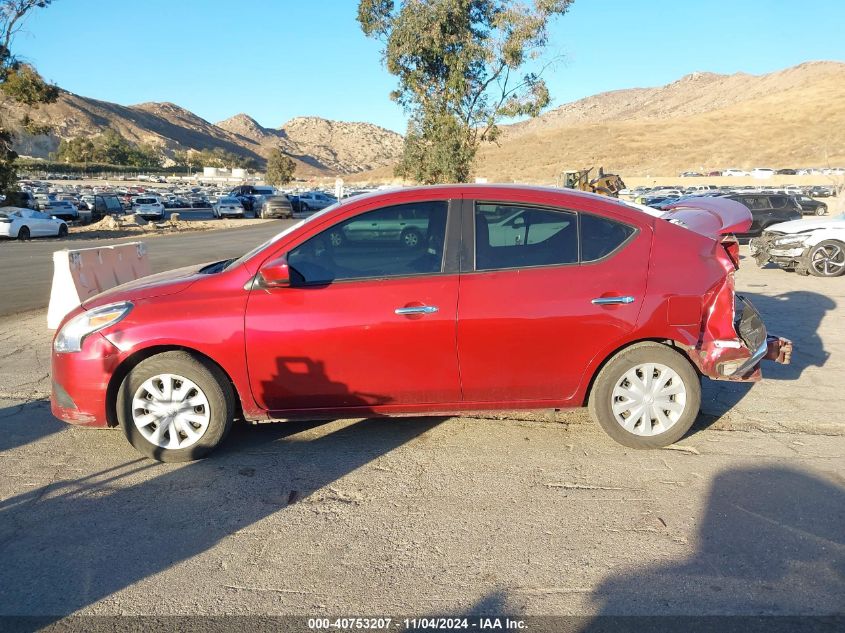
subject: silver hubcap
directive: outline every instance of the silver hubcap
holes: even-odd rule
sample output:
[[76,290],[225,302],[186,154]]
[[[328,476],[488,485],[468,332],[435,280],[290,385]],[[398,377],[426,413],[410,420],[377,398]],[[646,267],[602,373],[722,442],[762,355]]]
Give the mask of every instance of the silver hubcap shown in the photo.
[[813,252],[811,260],[814,269],[823,275],[828,276],[838,274],[845,266],[845,251],[837,245],[829,245],[820,247]]
[[617,383],[612,392],[612,411],[616,421],[627,431],[638,436],[654,436],[664,433],[676,424],[685,409],[686,399],[686,388],[680,376],[673,370],[665,365],[654,363],[649,363],[636,366],[625,373]]
[[414,247],[418,245],[419,239],[417,234],[412,232],[406,233],[404,240],[407,247]]
[[195,383],[181,376],[170,374],[163,374],[152,377],[144,382],[134,394],[132,405],[133,422],[138,430],[148,441],[157,446],[168,449],[181,449],[191,446],[201,439],[208,427],[210,419],[210,407],[206,396]]

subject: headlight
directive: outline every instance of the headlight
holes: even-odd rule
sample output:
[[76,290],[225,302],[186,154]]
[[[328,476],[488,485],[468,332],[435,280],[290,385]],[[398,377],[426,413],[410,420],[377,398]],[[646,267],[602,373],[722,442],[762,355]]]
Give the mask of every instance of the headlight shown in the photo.
[[133,306],[132,302],[120,302],[99,307],[81,314],[68,321],[60,330],[54,341],[54,351],[62,353],[79,352],[85,337],[99,330],[103,329],[120,321],[130,312]]
[[772,243],[777,246],[783,246],[796,244],[800,244],[806,241],[809,235],[790,235],[777,238]]

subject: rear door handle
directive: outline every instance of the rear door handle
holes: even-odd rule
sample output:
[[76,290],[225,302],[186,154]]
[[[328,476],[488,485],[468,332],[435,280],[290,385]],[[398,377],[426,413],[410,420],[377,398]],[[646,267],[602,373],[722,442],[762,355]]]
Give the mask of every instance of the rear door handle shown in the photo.
[[438,312],[439,308],[435,306],[429,306],[426,305],[422,306],[416,306],[397,308],[394,311],[396,315],[430,314]]
[[600,297],[592,299],[591,303],[597,305],[632,304],[635,300],[633,296],[621,296],[617,297]]

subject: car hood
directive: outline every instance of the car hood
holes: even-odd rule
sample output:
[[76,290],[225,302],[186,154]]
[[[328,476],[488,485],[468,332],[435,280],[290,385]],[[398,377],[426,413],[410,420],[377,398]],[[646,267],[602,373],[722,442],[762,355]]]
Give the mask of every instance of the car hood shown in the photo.
[[206,276],[200,270],[210,263],[203,263],[151,275],[137,279],[115,287],[84,301],[81,305],[87,310],[111,303],[122,301],[136,301],[155,297],[175,294],[186,289],[195,282]]
[[779,233],[794,234],[807,232],[818,229],[827,229],[832,228],[845,229],[845,213],[836,216],[822,219],[804,220],[802,219],[779,223],[770,226],[767,230]]

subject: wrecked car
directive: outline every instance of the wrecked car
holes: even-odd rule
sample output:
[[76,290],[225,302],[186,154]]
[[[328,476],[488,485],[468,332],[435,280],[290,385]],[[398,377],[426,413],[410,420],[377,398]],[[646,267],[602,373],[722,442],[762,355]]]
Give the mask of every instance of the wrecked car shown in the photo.
[[750,251],[758,265],[762,267],[771,262],[783,268],[804,275],[808,274],[820,277],[836,277],[845,273],[845,213],[831,218],[805,221],[799,220],[777,224],[763,232],[759,238],[752,239],[749,244]]
[[[679,202],[662,215],[607,197],[578,191],[516,186],[458,185],[401,189],[354,197],[317,213],[237,259],[214,262],[150,276],[117,287],[87,301],[65,317],[54,338],[52,358],[52,411],[60,419],[87,427],[121,427],[130,443],[144,455],[167,462],[201,458],[221,442],[236,418],[250,421],[437,414],[499,409],[561,409],[588,406],[592,416],[612,438],[625,446],[644,449],[666,446],[685,436],[700,410],[702,375],[719,380],[756,381],[763,358],[789,363],[791,342],[769,335],[757,310],[734,291],[734,274],[740,262],[734,233],[746,231],[753,220],[747,208],[729,199],[703,198]],[[412,249],[395,238],[397,217],[413,217],[421,246]],[[364,222],[369,229],[354,240],[332,240],[333,234]]]

